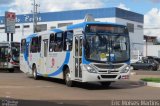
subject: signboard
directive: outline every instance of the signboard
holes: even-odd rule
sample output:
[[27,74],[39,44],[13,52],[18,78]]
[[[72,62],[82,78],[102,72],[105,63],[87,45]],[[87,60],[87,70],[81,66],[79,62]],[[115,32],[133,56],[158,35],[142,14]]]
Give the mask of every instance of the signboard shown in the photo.
[[5,12],[5,33],[15,33],[15,25],[16,17],[15,13],[11,12]]

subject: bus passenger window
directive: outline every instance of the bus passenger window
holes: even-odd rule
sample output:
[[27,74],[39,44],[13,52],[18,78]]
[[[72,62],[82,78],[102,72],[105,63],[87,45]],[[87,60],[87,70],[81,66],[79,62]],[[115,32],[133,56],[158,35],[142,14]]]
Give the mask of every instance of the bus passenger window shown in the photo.
[[54,34],[51,34],[50,37],[49,50],[49,52],[53,52],[54,51],[55,43],[55,38]]
[[61,52],[62,50],[63,45],[62,47],[63,41],[63,34],[61,33],[57,33],[55,36],[55,44],[54,51],[57,52]]
[[35,37],[33,38],[32,39],[30,52],[32,53],[34,53],[38,52],[38,37]]
[[73,36],[73,31],[68,31],[64,33],[64,43],[63,50],[67,51],[71,51],[72,50],[72,46]]
[[39,36],[38,41],[38,52],[42,51],[41,50],[41,36]]

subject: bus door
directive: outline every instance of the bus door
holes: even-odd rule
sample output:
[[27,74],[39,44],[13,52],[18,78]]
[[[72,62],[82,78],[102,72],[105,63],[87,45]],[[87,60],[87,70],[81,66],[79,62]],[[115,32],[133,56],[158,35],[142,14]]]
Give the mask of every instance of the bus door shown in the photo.
[[45,74],[46,73],[47,65],[48,49],[48,39],[44,39],[42,42],[42,49],[41,53],[42,51],[41,56],[41,64],[40,67],[41,65],[41,70],[40,70],[42,74]]
[[82,43],[83,39],[82,41],[82,36],[78,35],[76,36],[75,37],[75,41],[74,39],[75,43],[74,49],[74,53],[75,57],[74,55],[74,60],[75,74],[75,78],[80,79],[82,78],[82,72],[81,68],[82,58]]

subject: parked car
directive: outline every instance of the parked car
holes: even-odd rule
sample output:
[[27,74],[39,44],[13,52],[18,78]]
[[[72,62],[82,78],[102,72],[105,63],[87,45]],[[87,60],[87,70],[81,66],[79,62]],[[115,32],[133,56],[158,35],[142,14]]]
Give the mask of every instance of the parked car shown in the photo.
[[142,59],[134,63],[131,63],[131,68],[132,66],[134,70],[142,69],[149,70],[157,71],[159,68],[159,63],[153,59],[146,58],[142,58]]
[[160,58],[156,56],[147,56],[148,59],[153,59],[160,63]]

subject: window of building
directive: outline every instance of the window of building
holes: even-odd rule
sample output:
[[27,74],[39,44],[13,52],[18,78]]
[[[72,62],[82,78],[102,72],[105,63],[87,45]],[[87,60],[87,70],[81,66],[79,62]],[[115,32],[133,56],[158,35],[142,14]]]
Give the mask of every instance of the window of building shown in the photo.
[[138,28],[142,29],[143,27],[143,25],[137,25],[137,29]]
[[0,27],[0,29],[5,29],[5,27]]
[[68,31],[64,32],[64,43],[63,50],[67,51],[67,50],[71,51],[72,49],[73,35],[73,31]]
[[26,39],[22,39],[21,42],[21,53],[24,53],[26,48]]
[[30,51],[31,53],[35,53],[38,52],[38,47],[39,49],[38,42],[38,37],[33,37],[32,39]]
[[29,25],[24,25],[23,28],[29,28],[31,26]]
[[56,27],[55,26],[51,26],[50,29],[55,29]]
[[15,26],[15,28],[20,28],[20,26]]
[[127,25],[128,31],[134,33],[134,24],[130,23],[127,23]]
[[38,24],[36,27],[36,32],[46,31],[47,29],[47,24]]
[[67,25],[72,25],[72,23],[59,23],[58,25],[58,29],[60,27],[69,26]]

